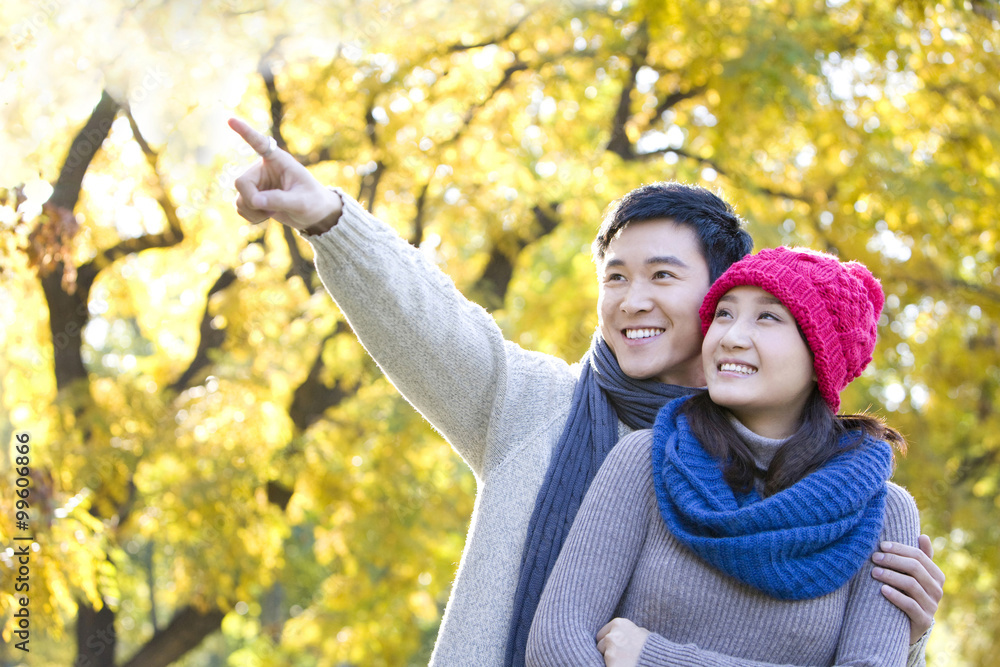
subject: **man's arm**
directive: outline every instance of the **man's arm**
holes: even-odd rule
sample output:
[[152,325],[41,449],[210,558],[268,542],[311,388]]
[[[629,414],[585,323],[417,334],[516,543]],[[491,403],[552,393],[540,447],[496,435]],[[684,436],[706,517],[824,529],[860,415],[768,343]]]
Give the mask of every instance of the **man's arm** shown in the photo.
[[[404,397],[454,446],[478,475],[487,464],[504,458],[503,446],[511,441],[509,419],[518,419],[508,407],[508,384],[515,383],[518,391],[533,391],[538,396],[548,396],[573,383],[568,364],[538,357],[504,341],[500,328],[486,311],[463,296],[451,280],[427,256],[345,194],[324,187],[288,153],[275,147],[272,141],[235,118],[229,125],[263,158],[236,180],[238,213],[253,223],[273,218],[301,232],[314,248],[319,276],[364,347]],[[529,358],[547,369],[527,377],[519,370]]]

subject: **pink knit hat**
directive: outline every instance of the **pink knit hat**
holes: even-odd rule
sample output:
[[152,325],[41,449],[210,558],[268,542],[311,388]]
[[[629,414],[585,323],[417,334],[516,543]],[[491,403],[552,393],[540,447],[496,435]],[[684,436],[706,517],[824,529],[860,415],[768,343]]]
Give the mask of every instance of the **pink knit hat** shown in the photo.
[[714,318],[719,299],[734,287],[745,285],[757,286],[778,298],[791,312],[803,333],[814,356],[814,367],[821,395],[835,414],[840,408],[840,392],[854,379],[859,376],[871,360],[876,340],[877,323],[884,303],[884,295],[879,282],[864,265],[854,261],[842,262],[832,255],[802,248],[779,247],[774,249],[765,249],[754,255],[748,255],[734,264],[715,281],[705,298],[700,313],[704,334]]

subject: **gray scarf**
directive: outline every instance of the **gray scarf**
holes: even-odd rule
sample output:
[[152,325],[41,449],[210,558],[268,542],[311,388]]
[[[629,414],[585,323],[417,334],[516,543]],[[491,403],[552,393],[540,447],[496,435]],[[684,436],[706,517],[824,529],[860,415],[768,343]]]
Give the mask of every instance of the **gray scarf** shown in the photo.
[[691,394],[696,389],[629,377],[621,370],[615,357],[601,335],[596,332],[590,348],[581,361],[583,369],[574,393],[570,414],[537,497],[524,548],[506,650],[505,666],[524,665],[528,633],[543,590],[585,494],[606,456],[618,440],[618,420],[633,429],[651,428],[660,409],[673,398]]

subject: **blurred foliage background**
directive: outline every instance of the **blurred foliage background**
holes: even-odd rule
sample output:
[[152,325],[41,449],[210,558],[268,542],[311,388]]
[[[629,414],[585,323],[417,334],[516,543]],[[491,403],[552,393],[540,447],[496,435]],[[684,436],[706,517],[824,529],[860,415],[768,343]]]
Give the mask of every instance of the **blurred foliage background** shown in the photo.
[[[928,653],[928,665],[991,665],[1000,646],[1000,461],[1000,271],[998,267],[1000,8],[995,0],[605,0],[594,2],[393,0],[3,1],[0,197],[0,433],[3,482],[0,486],[0,665],[425,665],[462,547],[477,482],[462,462],[397,394],[366,355],[317,280],[308,244],[275,224],[250,226],[234,213],[232,181],[256,158],[224,124],[235,114],[270,132],[324,182],[343,186],[437,261],[465,293],[492,311],[512,341],[576,361],[594,328],[596,286],[588,249],[607,204],[643,182],[674,179],[716,187],[749,221],[758,247],[801,243],[865,262],[880,276],[888,296],[875,363],[845,394],[844,409],[878,411],[910,439],[896,476],[914,494],[948,580]],[[31,437],[31,654],[14,649],[14,477],[12,446],[19,432]]]

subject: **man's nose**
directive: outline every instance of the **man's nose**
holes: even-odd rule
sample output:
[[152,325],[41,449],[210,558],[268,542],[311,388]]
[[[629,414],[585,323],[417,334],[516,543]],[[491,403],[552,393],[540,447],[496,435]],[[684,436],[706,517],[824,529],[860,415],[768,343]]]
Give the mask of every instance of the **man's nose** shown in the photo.
[[621,304],[621,308],[623,312],[630,313],[644,312],[652,309],[652,300],[649,286],[641,282],[631,282],[628,287],[624,298]]

